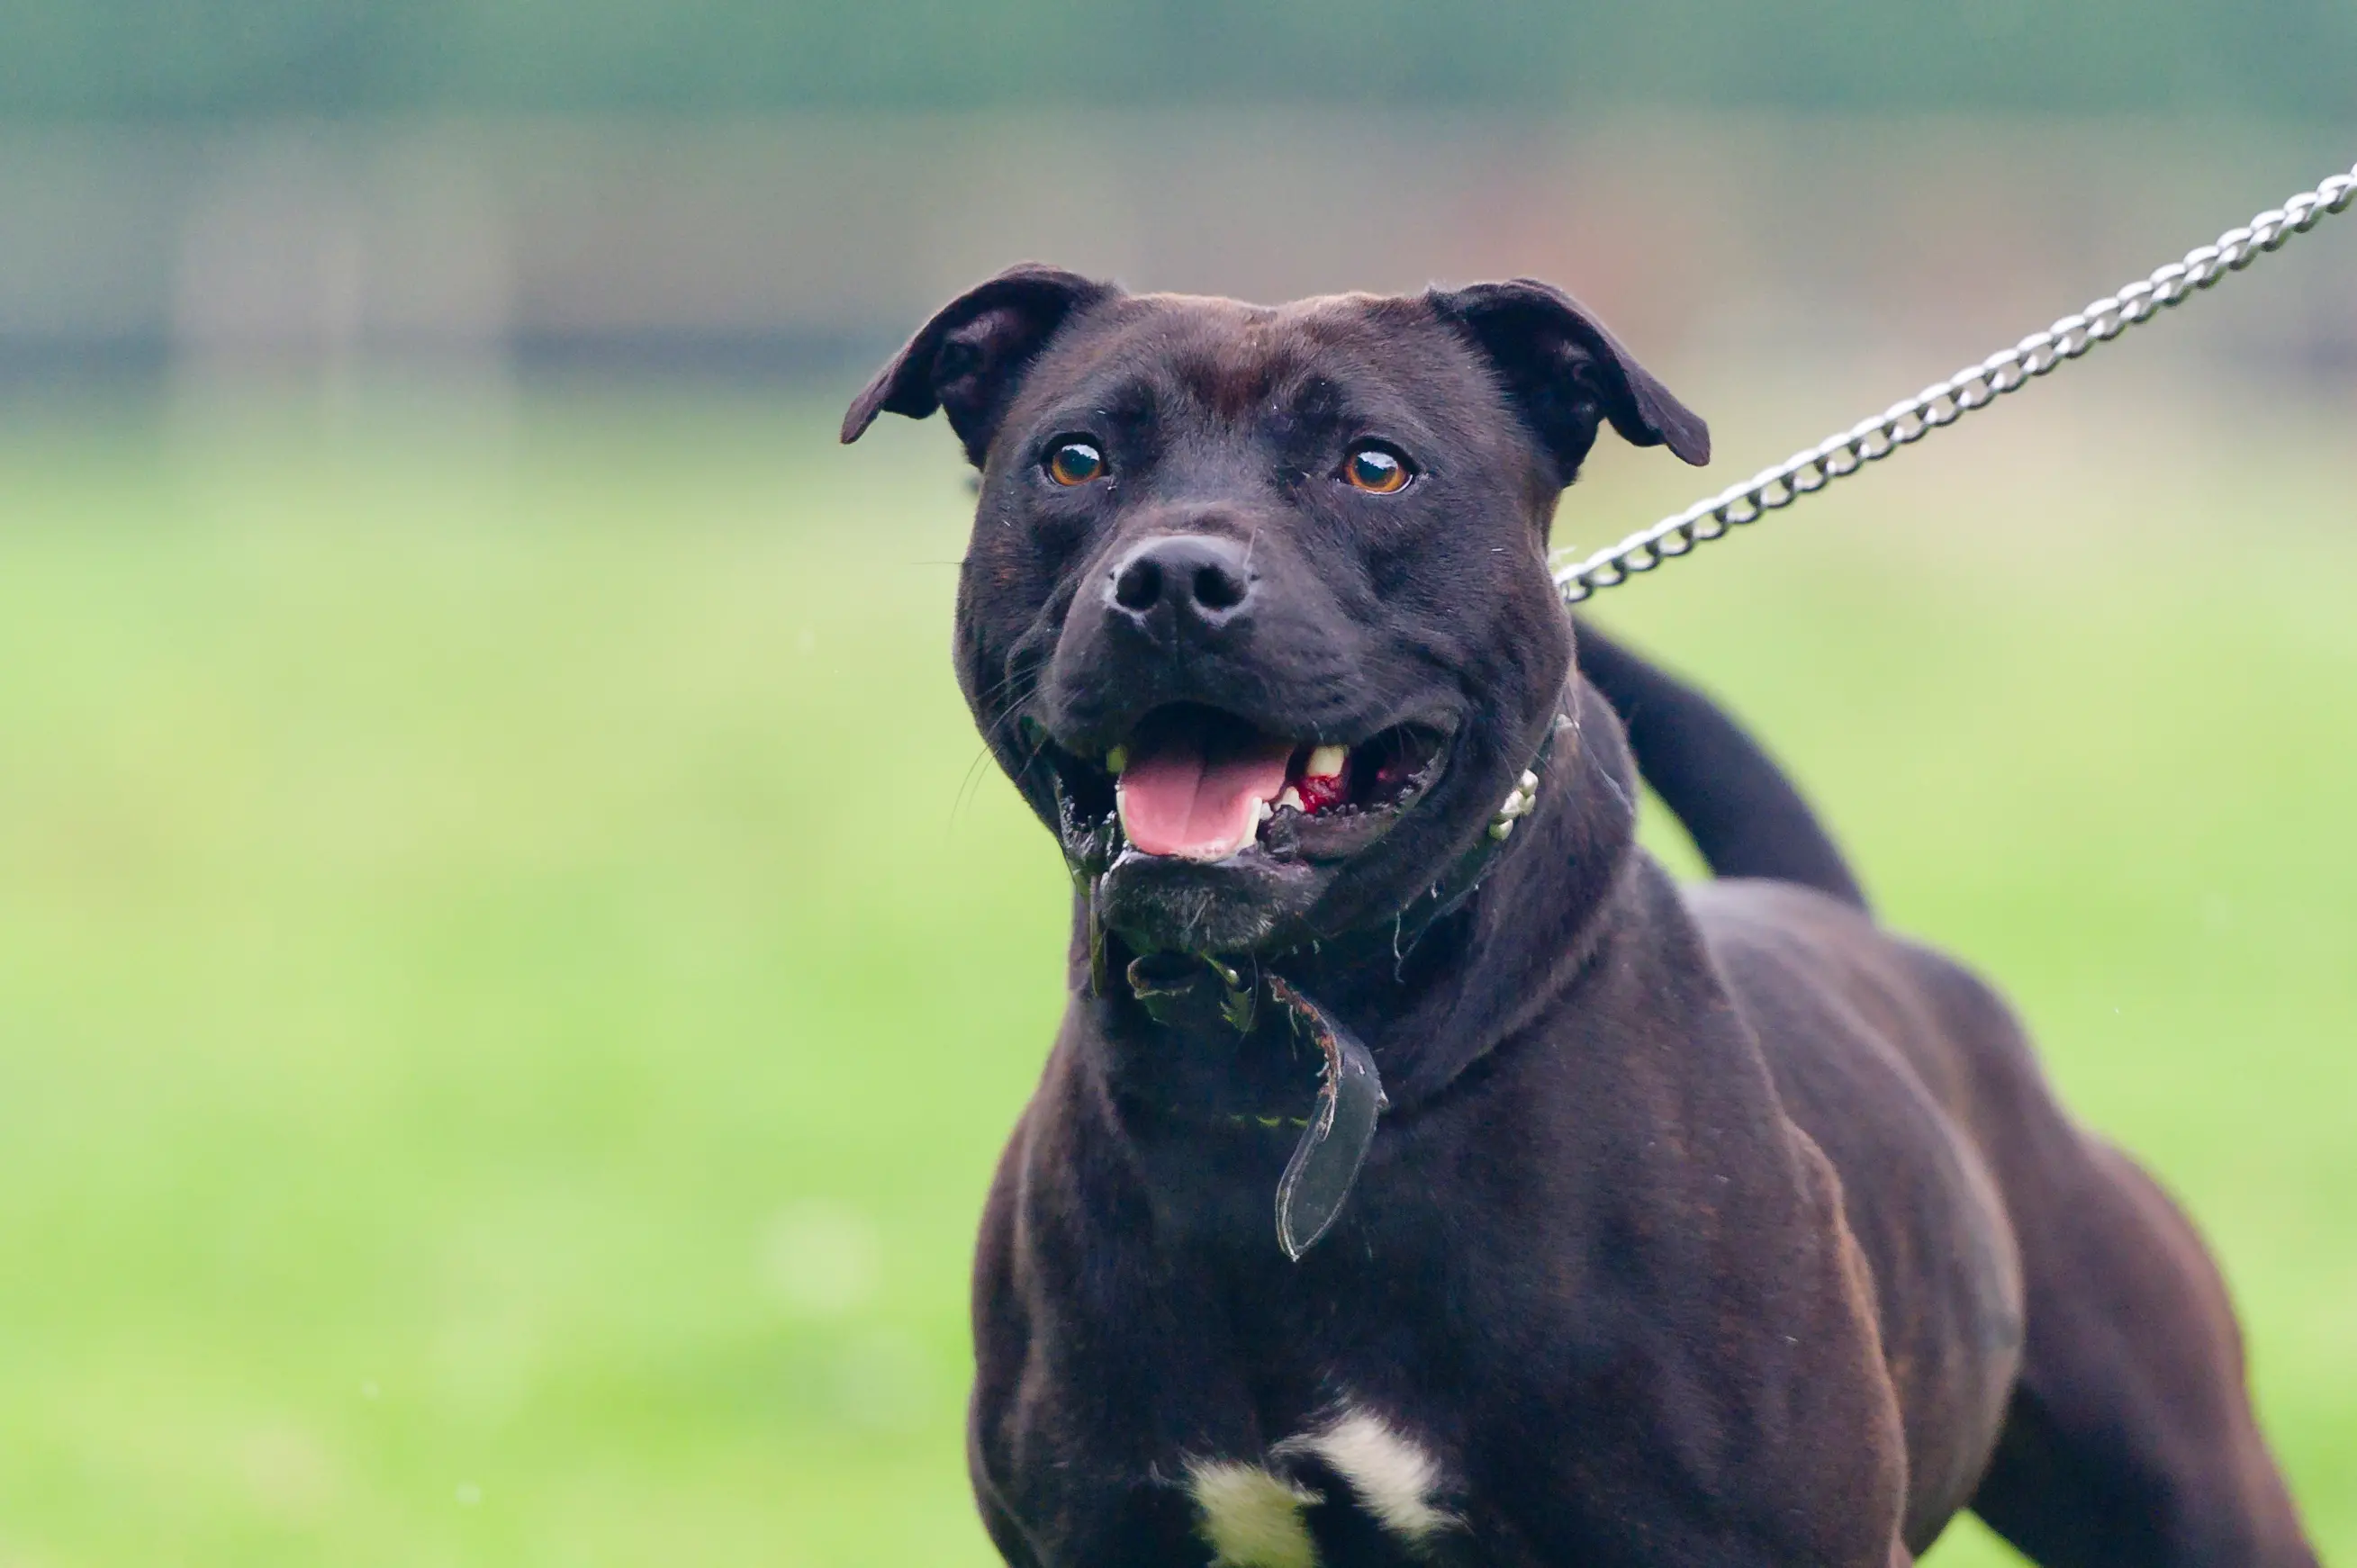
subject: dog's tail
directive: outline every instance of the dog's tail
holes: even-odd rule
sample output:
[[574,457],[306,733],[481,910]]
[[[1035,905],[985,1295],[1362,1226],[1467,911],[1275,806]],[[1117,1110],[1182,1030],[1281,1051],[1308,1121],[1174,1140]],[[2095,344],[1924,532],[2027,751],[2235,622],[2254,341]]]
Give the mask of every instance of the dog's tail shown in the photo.
[[1867,900],[1841,854],[1806,801],[1770,756],[1734,719],[1702,693],[1674,679],[1581,620],[1576,633],[1579,672],[1611,703],[1626,731],[1642,778],[1678,817],[1714,875],[1723,877],[1760,877],[1806,885],[1864,910]]

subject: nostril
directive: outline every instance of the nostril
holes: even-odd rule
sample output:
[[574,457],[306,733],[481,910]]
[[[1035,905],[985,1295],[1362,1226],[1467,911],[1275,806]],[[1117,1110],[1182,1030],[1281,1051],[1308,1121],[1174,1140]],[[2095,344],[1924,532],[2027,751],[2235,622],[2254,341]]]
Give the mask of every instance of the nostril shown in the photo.
[[1193,576],[1193,595],[1198,604],[1206,609],[1222,611],[1233,608],[1246,597],[1247,585],[1240,575],[1216,564],[1206,564],[1198,568]]
[[1114,589],[1114,602],[1122,607],[1133,611],[1149,610],[1159,599],[1162,589],[1162,572],[1159,563],[1148,556],[1132,560],[1117,574]]

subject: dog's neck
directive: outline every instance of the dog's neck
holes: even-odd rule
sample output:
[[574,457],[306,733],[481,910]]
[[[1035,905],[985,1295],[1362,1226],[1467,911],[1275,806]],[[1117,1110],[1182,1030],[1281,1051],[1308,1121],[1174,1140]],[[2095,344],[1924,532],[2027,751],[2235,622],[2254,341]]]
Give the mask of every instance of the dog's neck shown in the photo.
[[1619,720],[1604,699],[1574,675],[1564,705],[1571,723],[1557,734],[1550,766],[1540,780],[1539,798],[1463,908],[1429,934],[1451,939],[1435,947],[1431,971],[1415,994],[1368,993],[1358,1005],[1363,1015],[1386,1017],[1369,1042],[1381,1062],[1394,1107],[1405,1111],[1439,1092],[1563,995],[1587,965],[1613,896],[1635,852],[1637,774]]
[[[1379,1067],[1394,1116],[1437,1094],[1573,984],[1593,949],[1600,920],[1634,851],[1636,774],[1618,720],[1604,699],[1573,676],[1563,697],[1567,722],[1555,733],[1532,809],[1482,863],[1479,883],[1456,908],[1418,930],[1408,910],[1365,925],[1333,940],[1263,961],[1364,1039]],[[1113,942],[1103,994],[1090,995],[1090,939],[1084,912],[1076,909],[1072,974],[1112,1090],[1182,1119],[1232,1120],[1298,1113],[1307,1085],[1286,1019],[1265,1004],[1248,1018],[1239,1012],[1264,991],[1250,959],[1226,961],[1241,987],[1231,992],[1204,969],[1198,1005],[1161,1006],[1159,1021],[1142,1004],[1123,972],[1129,956]]]

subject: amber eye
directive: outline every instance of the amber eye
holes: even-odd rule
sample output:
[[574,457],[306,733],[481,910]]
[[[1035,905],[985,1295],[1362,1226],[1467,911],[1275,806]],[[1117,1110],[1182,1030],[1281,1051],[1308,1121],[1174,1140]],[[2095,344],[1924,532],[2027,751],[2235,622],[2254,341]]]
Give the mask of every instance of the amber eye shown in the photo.
[[1344,458],[1341,474],[1346,482],[1357,489],[1373,494],[1392,494],[1404,489],[1411,477],[1407,465],[1399,455],[1387,447],[1373,444],[1362,444],[1351,449]]
[[1103,477],[1107,471],[1107,465],[1100,450],[1088,441],[1068,440],[1056,445],[1046,466],[1049,475],[1058,484],[1069,487],[1083,485]]

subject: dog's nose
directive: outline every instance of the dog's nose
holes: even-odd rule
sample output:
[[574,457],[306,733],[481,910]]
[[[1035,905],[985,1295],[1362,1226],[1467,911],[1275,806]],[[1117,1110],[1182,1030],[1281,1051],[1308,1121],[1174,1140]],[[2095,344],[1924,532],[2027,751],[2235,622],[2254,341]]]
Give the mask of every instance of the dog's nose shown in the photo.
[[1222,626],[1237,619],[1248,607],[1254,588],[1246,549],[1242,544],[1215,535],[1168,535],[1145,541],[1129,552],[1112,570],[1106,594],[1107,613],[1163,639]]

